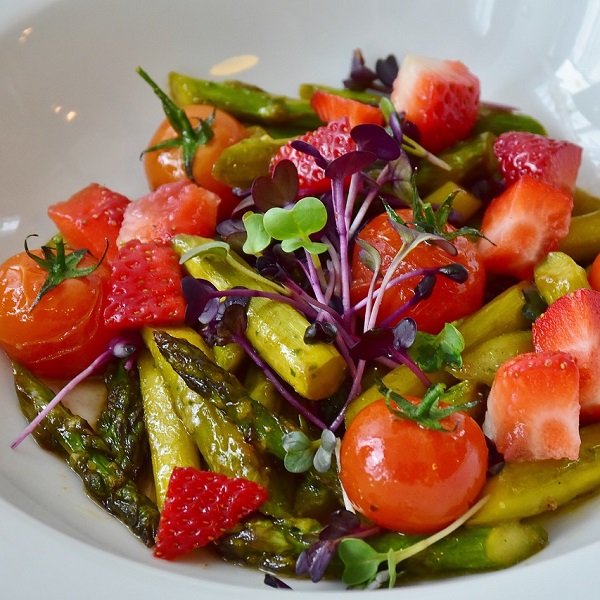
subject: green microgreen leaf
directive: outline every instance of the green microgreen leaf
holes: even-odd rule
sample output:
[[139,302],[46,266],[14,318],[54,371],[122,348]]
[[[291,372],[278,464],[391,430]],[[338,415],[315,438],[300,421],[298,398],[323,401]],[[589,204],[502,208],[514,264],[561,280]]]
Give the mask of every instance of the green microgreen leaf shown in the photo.
[[370,270],[375,274],[379,274],[381,267],[381,256],[378,250],[372,245],[360,238],[356,238],[356,244],[361,248],[358,254],[359,260]]
[[243,222],[247,233],[247,237],[243,247],[243,251],[248,254],[258,256],[271,243],[272,239],[265,229],[263,221],[264,214],[249,211],[243,215]]
[[412,358],[424,372],[433,372],[438,371],[445,366],[461,368],[462,364],[462,358],[461,354],[465,346],[463,336],[454,325],[447,323],[441,331],[436,335],[418,331],[416,338],[410,348],[409,352]]
[[274,207],[268,210],[263,216],[263,225],[266,232],[273,238],[281,241],[283,250],[287,252],[292,252],[300,248],[305,248],[310,254],[319,254],[329,249],[326,244],[311,241],[310,236],[321,231],[327,222],[327,211],[325,206],[318,198],[310,196],[299,200],[289,209]]
[[356,538],[345,538],[340,543],[338,551],[339,556],[344,564],[344,570],[342,576],[342,581],[349,586],[357,586],[367,584],[376,577],[380,564],[387,559],[387,553],[381,553],[372,548],[366,541]]
[[61,235],[55,235],[51,241],[51,245],[41,247],[43,258],[36,255],[30,251],[27,242],[30,236],[25,239],[24,246],[26,254],[42,268],[48,272],[47,276],[35,299],[30,308],[31,311],[46,293],[55,288],[67,279],[87,276],[97,269],[104,259],[108,248],[108,240],[104,252],[98,262],[87,267],[78,267],[79,264],[88,253],[88,249],[79,249],[66,254],[64,242]]
[[312,466],[314,454],[315,454],[311,440],[301,431],[295,431],[285,434],[282,440],[283,447],[286,452],[284,459],[284,466],[289,472],[296,473],[306,472]]

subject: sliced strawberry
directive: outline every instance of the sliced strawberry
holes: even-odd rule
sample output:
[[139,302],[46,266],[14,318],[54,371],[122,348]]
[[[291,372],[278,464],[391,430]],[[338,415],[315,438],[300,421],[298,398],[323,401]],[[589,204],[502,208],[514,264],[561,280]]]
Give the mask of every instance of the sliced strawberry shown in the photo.
[[575,191],[577,177],[582,158],[582,148],[575,144],[527,132],[509,132],[499,135],[494,144],[494,153],[497,159],[500,171],[508,185],[513,183],[523,175],[527,174],[572,193]]
[[111,262],[117,254],[117,246],[116,242],[123,219],[124,211],[130,203],[128,198],[96,183],[92,183],[76,193],[66,200],[52,205],[48,208],[48,214],[57,227],[67,244],[74,248],[87,248],[97,259],[105,252],[107,240],[109,245],[106,256],[107,262]]
[[117,241],[120,246],[133,238],[145,242],[152,241],[167,242],[177,234],[187,234],[212,237],[215,230],[217,214],[220,198],[214,193],[188,181],[180,181],[173,183],[165,184],[143,197],[130,203],[125,211],[122,225]]
[[179,324],[183,322],[186,305],[181,288],[182,273],[177,254],[170,246],[155,242],[142,242],[138,240],[131,240],[121,247],[113,263],[109,281],[108,300],[104,315],[107,326],[121,329],[126,328],[139,327],[144,325]]
[[267,498],[266,488],[256,483],[242,478],[230,478],[224,475],[206,471],[200,471],[192,467],[175,467],[170,479],[156,537],[155,556],[169,561],[211,543],[259,507]]
[[568,192],[527,175],[524,175],[490,203],[484,214],[480,230],[487,239],[481,239],[478,245],[485,267],[490,272],[514,276],[524,279],[532,277],[534,267],[548,252],[556,250],[560,242],[568,233],[573,205],[573,198]]
[[407,120],[412,122],[418,127],[421,145],[433,153],[439,152],[468,136],[477,120],[480,102],[480,81],[461,61],[442,60],[412,55],[407,55],[402,62],[397,76],[393,84],[393,90],[390,97],[395,108],[399,113],[404,112]]
[[347,116],[351,127],[361,124],[370,124],[383,125],[384,121],[383,114],[379,107],[369,105],[359,101],[317,89],[313,94],[310,101],[311,105],[321,120],[327,123],[341,118]]
[[492,440],[507,462],[566,458],[577,460],[580,446],[579,425],[579,371],[574,358],[563,352],[533,352],[520,355],[502,364],[497,372],[488,397],[486,414],[483,426],[484,433]]
[[[325,177],[324,169],[317,165],[314,158],[293,148],[289,142],[282,146],[272,160],[270,167],[272,173],[276,165],[284,159],[290,160],[295,164],[298,172],[300,194],[319,194],[324,193],[330,189],[331,181]],[[299,139],[314,146],[326,160],[330,161],[346,153],[356,149],[356,145],[350,136],[350,124],[347,117],[343,117],[301,137]]]
[[600,420],[600,292],[588,289],[580,289],[553,302],[541,317],[536,320],[532,330],[535,349],[539,351],[562,351],[570,353],[575,359],[580,371],[580,389],[581,421],[586,422]]

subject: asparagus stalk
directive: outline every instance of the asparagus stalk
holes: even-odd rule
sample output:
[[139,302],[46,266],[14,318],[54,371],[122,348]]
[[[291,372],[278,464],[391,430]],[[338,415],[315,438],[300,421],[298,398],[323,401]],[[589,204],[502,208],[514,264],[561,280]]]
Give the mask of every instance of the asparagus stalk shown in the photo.
[[134,479],[139,472],[147,456],[148,448],[148,441],[144,418],[143,404],[138,371],[134,368],[125,369],[125,359],[112,364],[108,367],[104,377],[105,384],[107,391],[107,405],[100,414],[97,425],[97,432],[108,444],[114,458],[126,475]]
[[578,264],[569,256],[562,252],[551,252],[534,268],[534,281],[539,292],[545,302],[549,305],[560,297],[578,289],[587,288],[591,287],[589,283],[585,269]]
[[[110,446],[94,432],[85,420],[71,412],[59,403],[48,414],[40,424],[41,432],[36,429],[35,439],[47,439],[50,435],[63,449],[62,453],[76,473],[81,477],[84,487],[89,496],[129,528],[133,534],[149,547],[153,546],[160,513],[156,506],[138,487],[111,456]],[[12,366],[16,393],[23,413],[29,419],[41,412],[55,395],[51,390],[20,365],[13,362]]]

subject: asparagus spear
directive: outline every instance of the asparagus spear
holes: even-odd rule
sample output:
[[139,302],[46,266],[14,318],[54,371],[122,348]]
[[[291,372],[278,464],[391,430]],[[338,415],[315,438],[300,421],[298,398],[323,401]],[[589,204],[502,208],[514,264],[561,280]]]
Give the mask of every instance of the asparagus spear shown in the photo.
[[[72,413],[59,403],[49,413],[41,423],[42,432],[35,434],[36,439],[52,437],[63,449],[62,454],[76,473],[81,477],[86,491],[90,497],[123,523],[147,546],[153,546],[159,518],[159,513],[156,506],[138,487],[135,483],[112,458],[108,444],[94,432],[85,420]],[[12,366],[16,393],[23,412],[28,419],[40,413],[55,395],[51,390],[20,365],[13,362]]]
[[125,359],[108,366],[104,379],[107,391],[107,403],[98,419],[97,434],[107,441],[115,460],[127,476],[135,478],[139,472],[147,456],[148,446],[148,441],[144,418],[143,404],[138,371],[134,368],[125,369]]

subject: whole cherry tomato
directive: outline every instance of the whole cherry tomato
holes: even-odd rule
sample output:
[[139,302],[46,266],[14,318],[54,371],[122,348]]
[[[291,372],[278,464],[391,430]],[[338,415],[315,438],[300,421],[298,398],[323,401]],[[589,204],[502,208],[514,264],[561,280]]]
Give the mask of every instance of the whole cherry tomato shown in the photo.
[[[415,318],[419,329],[431,333],[438,333],[446,323],[467,315],[480,308],[483,303],[486,278],[484,269],[475,245],[462,235],[452,241],[458,251],[458,256],[451,256],[438,246],[425,243],[421,243],[409,253],[396,270],[395,275],[400,275],[428,267],[438,267],[453,263],[460,263],[467,269],[469,276],[463,284],[438,275],[432,295],[414,306],[402,316]],[[388,215],[384,213],[373,218],[358,234],[358,238],[367,242],[377,249],[382,259],[381,272],[385,273],[402,244],[400,236],[390,223]],[[414,296],[414,289],[420,278],[413,277],[396,284],[385,291],[377,321],[379,323]],[[363,300],[368,292],[373,273],[358,257],[360,247],[355,245],[352,261],[352,272],[353,280],[351,296],[354,303]],[[396,211],[407,222],[412,220],[412,212],[409,208]]]
[[[0,345],[10,358],[17,361],[39,376],[54,378],[72,378],[83,370],[104,351],[115,332],[107,329],[104,324],[105,287],[109,270],[102,264],[88,276],[66,279],[49,291],[33,306],[39,291],[49,273],[23,251],[13,256],[0,265]],[[80,268],[89,266],[98,261],[86,256],[79,264]],[[33,255],[42,256],[41,250],[33,250]]]
[[[222,201],[219,210],[219,220],[227,218],[239,200],[234,195],[230,187],[214,178],[212,172],[213,166],[223,150],[246,137],[245,127],[232,116],[225,112],[206,105],[189,105],[184,110],[192,125],[197,127],[198,119],[208,120],[214,112],[214,120],[211,125],[213,136],[207,143],[199,147],[196,151],[193,164],[193,175],[196,183],[220,196]],[[148,152],[144,155],[144,165],[147,179],[152,190],[163,184],[188,179],[182,160],[182,152],[180,147],[176,147]],[[159,126],[149,143],[149,147],[174,138],[178,135],[166,118]]]
[[[366,406],[351,422],[342,440],[340,458],[340,478],[346,493],[357,510],[377,524],[388,529],[409,534],[429,533],[442,529],[467,511],[477,498],[486,480],[488,450],[483,433],[475,421],[463,412],[457,412],[440,420],[445,430],[430,429],[412,420],[394,415],[384,400],[380,399]],[[410,402],[417,403],[419,399],[407,398]]]

